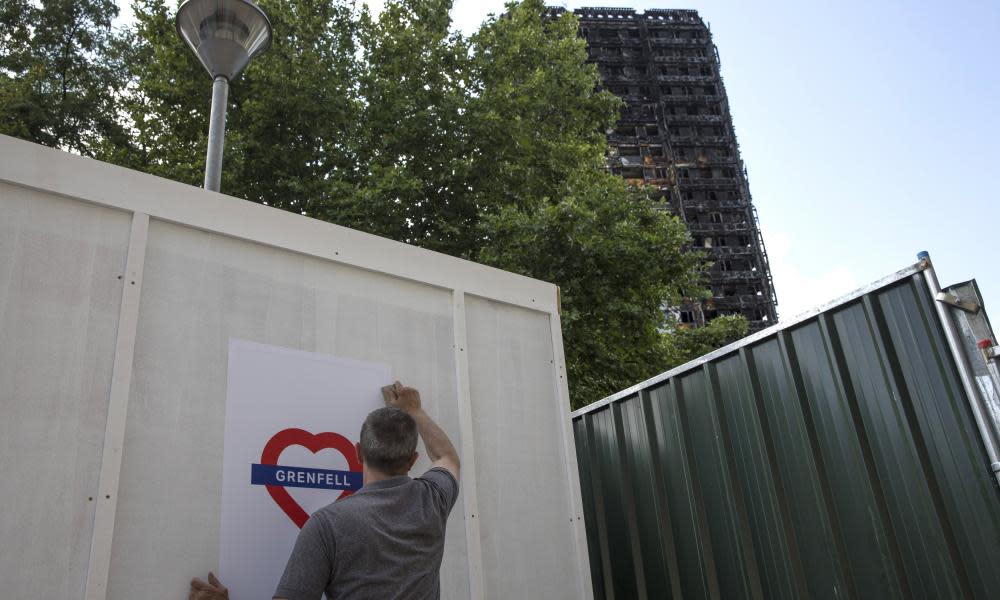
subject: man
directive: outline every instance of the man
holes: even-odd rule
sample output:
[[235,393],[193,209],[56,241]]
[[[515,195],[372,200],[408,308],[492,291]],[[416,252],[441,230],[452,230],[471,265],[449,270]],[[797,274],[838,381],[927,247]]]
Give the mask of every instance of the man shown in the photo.
[[[273,598],[284,600],[319,600],[325,591],[329,599],[436,600],[440,597],[439,571],[443,553],[446,520],[458,496],[459,457],[448,437],[422,409],[419,392],[398,382],[381,390],[388,406],[369,413],[364,423],[357,449],[363,468],[363,487],[352,495],[314,512],[300,533]],[[219,600],[228,598],[228,591],[210,572],[208,582],[196,578],[191,583],[190,600]],[[411,479],[407,474],[417,459],[416,445],[419,432],[433,466],[419,478]]]

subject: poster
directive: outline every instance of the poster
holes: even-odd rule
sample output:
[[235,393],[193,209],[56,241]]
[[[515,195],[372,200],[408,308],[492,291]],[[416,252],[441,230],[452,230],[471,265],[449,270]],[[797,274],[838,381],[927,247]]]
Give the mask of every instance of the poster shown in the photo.
[[231,597],[243,600],[270,599],[283,571],[300,528],[312,512],[361,487],[361,472],[354,446],[366,415],[383,404],[380,388],[392,382],[389,366],[232,339],[229,348],[222,490],[219,579],[229,588]]

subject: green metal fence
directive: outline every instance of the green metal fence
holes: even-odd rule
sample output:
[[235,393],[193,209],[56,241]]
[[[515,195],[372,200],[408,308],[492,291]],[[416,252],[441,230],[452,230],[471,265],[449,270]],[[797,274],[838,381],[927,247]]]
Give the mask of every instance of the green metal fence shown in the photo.
[[772,599],[831,598],[1000,598],[1000,492],[990,470],[995,450],[983,436],[961,378],[960,357],[953,354],[928,279],[927,260],[820,311],[756,335],[574,413],[573,418],[595,596],[608,599],[749,598]]

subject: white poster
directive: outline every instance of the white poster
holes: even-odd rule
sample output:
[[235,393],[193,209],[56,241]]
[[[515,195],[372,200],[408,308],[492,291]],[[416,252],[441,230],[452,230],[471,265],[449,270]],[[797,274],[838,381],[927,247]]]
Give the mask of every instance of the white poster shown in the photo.
[[389,366],[232,339],[229,346],[228,379],[224,441],[219,579],[229,588],[231,597],[243,600],[270,599],[282,573],[298,533],[310,513],[361,487],[361,472],[354,445],[358,441],[361,425],[369,412],[383,405],[380,388],[392,382]]

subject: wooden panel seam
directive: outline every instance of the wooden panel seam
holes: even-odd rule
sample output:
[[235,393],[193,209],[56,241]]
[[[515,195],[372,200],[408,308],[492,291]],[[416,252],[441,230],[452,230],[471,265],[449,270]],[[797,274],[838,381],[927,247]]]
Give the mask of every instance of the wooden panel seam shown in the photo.
[[[571,401],[569,393],[561,326],[561,319],[558,312],[549,313],[553,372],[553,381],[560,422],[560,433],[562,437],[570,502],[568,518],[572,527],[579,585],[577,597],[583,600],[593,600],[593,584],[590,569],[589,552],[585,522],[583,516],[582,494],[571,413]],[[556,302],[558,305],[558,287]]]
[[483,576],[476,463],[475,456],[475,443],[473,431],[466,314],[465,305],[465,292],[457,289],[452,291],[453,307],[453,328],[457,399],[459,411],[461,459],[462,464],[461,475],[463,482],[464,515],[469,584],[469,597],[476,600],[485,599]]
[[126,263],[122,278],[122,290],[106,425],[90,554],[88,564],[85,598],[89,600],[102,600],[106,598],[116,515],[126,425],[127,409],[130,391],[142,279],[149,229],[149,215],[142,213],[133,213]]

